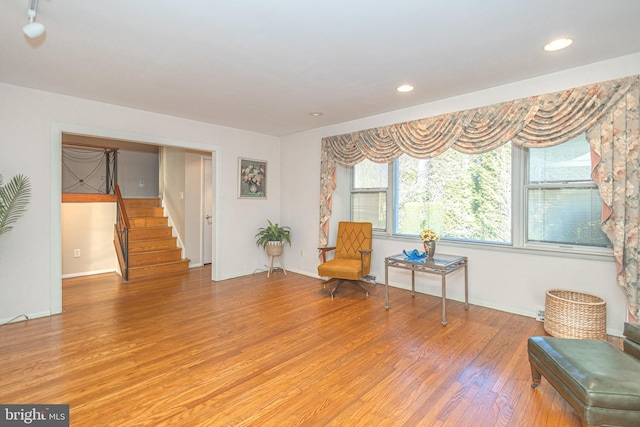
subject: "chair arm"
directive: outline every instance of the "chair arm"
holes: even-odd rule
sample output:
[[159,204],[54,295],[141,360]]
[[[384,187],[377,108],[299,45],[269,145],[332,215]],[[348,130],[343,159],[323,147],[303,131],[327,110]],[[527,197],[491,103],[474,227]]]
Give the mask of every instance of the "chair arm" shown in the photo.
[[365,275],[365,256],[372,253],[372,249],[368,249],[366,250],[360,250],[361,254],[361,265],[362,271],[361,276],[364,277]]
[[332,250],[334,250],[337,248],[335,247],[321,247],[317,249],[322,252],[321,253],[323,263],[326,262],[326,253]]

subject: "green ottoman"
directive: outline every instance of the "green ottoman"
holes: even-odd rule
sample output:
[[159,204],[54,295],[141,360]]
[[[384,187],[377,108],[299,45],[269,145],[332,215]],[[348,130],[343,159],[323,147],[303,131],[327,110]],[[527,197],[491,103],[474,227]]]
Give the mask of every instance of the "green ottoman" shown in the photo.
[[551,337],[530,337],[528,341],[528,352],[534,388],[539,385],[542,376],[559,392],[576,411],[585,423],[589,425],[640,426],[640,359],[628,354],[640,348],[640,326],[625,323],[625,350],[630,348],[631,352],[622,351],[606,341],[555,338]]

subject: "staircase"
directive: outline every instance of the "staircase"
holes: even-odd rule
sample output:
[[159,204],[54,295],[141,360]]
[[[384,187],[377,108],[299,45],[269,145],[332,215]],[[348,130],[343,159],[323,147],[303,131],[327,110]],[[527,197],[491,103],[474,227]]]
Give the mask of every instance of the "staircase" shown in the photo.
[[178,247],[176,238],[172,236],[172,229],[168,224],[168,218],[164,216],[164,212],[159,199],[145,198],[127,198],[123,199],[129,223],[128,236],[128,275],[124,272],[126,268],[125,257],[123,251],[118,242],[118,231],[116,225],[114,233],[114,243],[123,275],[128,280],[169,273],[188,271],[189,259],[182,259],[182,250]]

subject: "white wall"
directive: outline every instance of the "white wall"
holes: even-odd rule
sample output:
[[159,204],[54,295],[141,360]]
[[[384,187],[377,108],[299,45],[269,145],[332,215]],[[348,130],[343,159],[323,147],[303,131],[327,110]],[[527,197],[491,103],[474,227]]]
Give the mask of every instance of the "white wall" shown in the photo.
[[[61,294],[61,238],[60,167],[61,136],[63,132],[86,135],[217,152],[215,170],[219,190],[216,194],[216,247],[225,247],[224,251],[214,250],[218,255],[214,271],[217,280],[251,273],[256,268],[264,264],[265,253],[255,246],[253,237],[267,217],[278,218],[280,203],[280,156],[279,139],[275,137],[70,97],[0,83],[0,150],[0,172],[7,180],[20,172],[30,177],[32,184],[32,198],[26,213],[15,225],[13,230],[0,238],[0,323],[22,314],[34,317],[61,312],[63,305]],[[270,166],[269,199],[259,201],[237,200],[237,157],[247,157],[267,160]]]
[[[281,138],[282,162],[282,180],[281,223],[292,227],[293,248],[285,251],[284,257],[288,270],[316,276],[318,261],[317,250],[319,231],[319,198],[320,150],[322,137],[345,133],[453,112],[632,75],[640,73],[640,53],[532,79],[363,119],[317,129]],[[626,316],[624,293],[615,283],[615,266],[612,257],[583,259],[528,251],[500,250],[478,245],[452,245],[440,242],[437,251],[469,257],[469,295],[471,303],[534,317],[536,306],[544,307],[545,291],[552,288],[574,289],[598,295],[607,301],[608,332],[620,335]],[[378,282],[384,282],[384,257],[409,249],[418,248],[419,241],[397,241],[375,238],[371,272],[377,275]],[[347,181],[338,176],[338,187],[334,196],[329,243],[335,242],[336,221],[349,219]],[[416,280],[417,291],[440,295],[440,277],[418,274]],[[457,271],[448,278],[448,297],[463,301],[463,274]],[[391,285],[410,289],[410,272],[391,270],[389,280]]]
[[167,147],[162,149],[162,178],[164,191],[162,195],[163,205],[165,208],[165,215],[169,216],[175,234],[183,246],[183,239],[185,227],[185,202],[184,198],[185,190],[185,150],[180,148]]
[[[123,198],[141,197],[139,198],[158,197],[159,193],[159,167],[157,147],[156,152],[151,152],[145,149],[137,150],[120,149],[118,153],[118,183],[121,189]],[[141,181],[144,182],[144,187],[139,186]],[[145,146],[138,144],[139,148]]]
[[[68,277],[116,271],[117,265],[117,260],[113,242],[114,238],[114,224],[116,216],[116,203],[63,203],[61,207],[62,211],[62,277]],[[80,257],[74,257],[74,252],[77,248],[80,252]]]

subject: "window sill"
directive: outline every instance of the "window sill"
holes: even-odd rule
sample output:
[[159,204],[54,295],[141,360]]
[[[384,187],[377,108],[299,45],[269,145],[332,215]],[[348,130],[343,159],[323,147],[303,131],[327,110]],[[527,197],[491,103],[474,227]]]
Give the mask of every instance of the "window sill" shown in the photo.
[[[515,246],[507,244],[497,244],[478,242],[459,241],[451,240],[442,240],[437,243],[438,247],[446,247],[472,249],[513,253],[566,258],[615,262],[611,248],[586,248],[567,245],[554,245],[532,244],[525,246]],[[397,236],[374,232],[374,239],[408,243],[421,246],[421,242],[416,238]]]

